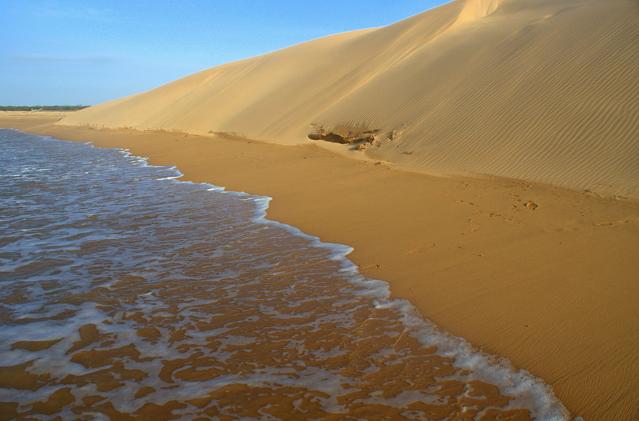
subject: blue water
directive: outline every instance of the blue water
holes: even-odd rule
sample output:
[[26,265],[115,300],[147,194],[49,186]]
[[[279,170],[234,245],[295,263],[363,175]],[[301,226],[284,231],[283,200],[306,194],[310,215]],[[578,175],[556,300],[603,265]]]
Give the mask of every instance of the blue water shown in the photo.
[[475,351],[464,340],[445,334],[419,316],[408,302],[390,299],[386,283],[364,278],[347,258],[349,247],[324,243],[291,227],[264,219],[269,198],[225,191],[212,185],[180,182],[177,169],[154,166],[121,150],[101,148],[0,129],[0,413],[10,419],[30,416],[35,419],[119,419],[138,418],[195,419],[202,416],[214,419],[320,419],[330,417],[350,419],[491,419],[508,414],[515,419],[567,419],[566,411],[543,382],[501,360]]

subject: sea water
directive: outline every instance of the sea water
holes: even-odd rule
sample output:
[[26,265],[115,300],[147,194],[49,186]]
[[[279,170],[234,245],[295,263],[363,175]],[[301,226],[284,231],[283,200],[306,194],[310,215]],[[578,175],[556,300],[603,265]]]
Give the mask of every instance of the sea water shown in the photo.
[[212,185],[181,182],[178,169],[148,165],[147,160],[116,149],[106,149],[0,129],[0,412],[5,418],[62,419],[430,419],[459,420],[517,419],[566,420],[566,410],[543,382],[524,371],[513,369],[507,361],[476,351],[462,339],[441,332],[405,301],[390,298],[387,283],[365,278],[348,258],[350,247],[325,243],[292,227],[266,219],[269,198],[233,192]]

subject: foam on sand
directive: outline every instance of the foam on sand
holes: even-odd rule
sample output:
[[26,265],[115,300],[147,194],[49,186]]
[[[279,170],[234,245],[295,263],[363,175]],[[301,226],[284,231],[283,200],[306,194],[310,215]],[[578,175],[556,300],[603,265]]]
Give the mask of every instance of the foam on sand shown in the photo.
[[[270,198],[229,191],[211,185],[180,181],[181,173],[174,168],[153,166],[126,151],[99,149],[11,132],[3,141],[4,151],[18,158],[11,163],[11,183],[0,190],[0,196],[7,202],[22,200],[25,205],[18,211],[15,205],[0,214],[7,223],[3,233],[12,240],[1,246],[0,274],[3,280],[0,339],[0,402],[12,404],[16,417],[39,414],[69,418],[100,413],[116,418],[131,414],[146,418],[157,409],[180,420],[204,414],[234,417],[323,418],[330,415],[349,417],[385,414],[392,419],[457,419],[461,413],[477,419],[568,419],[568,413],[545,383],[524,371],[514,369],[508,362],[475,350],[465,340],[445,334],[420,316],[408,302],[390,297],[388,283],[364,277],[347,257],[352,247],[326,243],[295,228],[265,218]],[[50,166],[52,174],[42,174],[36,169]],[[57,210],[42,216],[42,206]],[[7,255],[18,265],[5,266]],[[51,262],[41,265],[44,254]]]

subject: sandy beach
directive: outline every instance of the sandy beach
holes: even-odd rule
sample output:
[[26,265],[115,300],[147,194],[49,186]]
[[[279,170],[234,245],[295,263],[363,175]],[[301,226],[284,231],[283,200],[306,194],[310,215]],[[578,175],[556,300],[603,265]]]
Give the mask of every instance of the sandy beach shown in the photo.
[[481,350],[503,356],[547,382],[571,412],[593,420],[633,419],[636,415],[639,385],[639,336],[636,328],[639,324],[636,252],[639,248],[639,202],[602,197],[593,193],[495,177],[437,177],[411,172],[380,162],[349,159],[314,145],[282,146],[243,139],[153,131],[101,130],[53,126],[60,114],[4,113],[0,119],[0,127],[10,127],[70,140],[90,141],[98,146],[128,148],[136,155],[148,156],[153,164],[176,165],[188,180],[208,182],[230,189],[273,197],[268,218],[291,224],[326,241],[352,245],[355,250],[351,257],[368,277],[389,281],[393,295],[409,299],[428,318],[448,332],[464,337]]
[[211,183],[231,190],[272,197],[267,217],[294,226],[325,241],[354,247],[350,257],[367,277],[388,281],[394,296],[407,299],[440,328],[465,339],[486,353],[501,356],[545,381],[571,413],[586,420],[639,420],[639,41],[639,6],[634,0],[457,0],[387,26],[339,33],[266,54],[214,67],[141,93],[109,101],[75,112],[0,112],[0,127],[114,148],[125,148],[157,165],[177,166],[186,180]]

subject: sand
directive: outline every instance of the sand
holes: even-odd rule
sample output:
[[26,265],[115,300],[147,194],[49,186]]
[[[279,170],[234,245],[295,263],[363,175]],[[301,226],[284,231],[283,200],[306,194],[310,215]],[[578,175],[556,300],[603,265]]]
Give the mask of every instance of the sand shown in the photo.
[[379,130],[379,145],[366,152],[378,159],[400,163],[403,167],[435,174],[487,174],[529,180],[612,195],[639,197],[639,14],[637,0],[459,0],[389,26],[339,34],[250,59],[213,68],[153,90],[86,109],[63,120],[63,124],[113,128],[170,129],[197,134],[224,132],[281,144],[304,144],[315,123],[333,131]]
[[[274,197],[269,216],[331,241],[354,246],[353,259],[368,276],[388,280],[395,295],[410,299],[427,318],[489,352],[501,355],[547,381],[570,410],[590,420],[639,419],[639,70],[639,2],[632,0],[459,0],[389,26],[339,34],[204,71],[153,90],[67,114],[3,113],[0,124],[76,140],[90,140],[103,147],[127,147],[159,164],[177,165],[188,179]],[[370,131],[373,141],[362,145],[362,152],[307,137],[318,133],[341,138],[358,136]]]
[[479,348],[507,358],[545,380],[569,409],[588,420],[635,419],[639,400],[639,290],[637,253],[639,249],[639,203],[634,200],[620,200],[543,184],[493,177],[437,177],[414,173],[374,161],[350,160],[314,145],[284,146],[220,136],[206,137],[176,133],[123,130],[97,130],[48,125],[42,117],[32,122],[4,114],[0,119],[1,127],[14,127],[71,140],[90,140],[102,147],[129,147],[134,154],[149,156],[153,163],[177,165],[189,180],[211,182],[234,190],[273,196],[269,217],[298,227],[327,241],[352,245],[355,249],[351,257],[367,276],[390,282],[393,294],[411,300],[425,316],[444,329],[465,338]]

